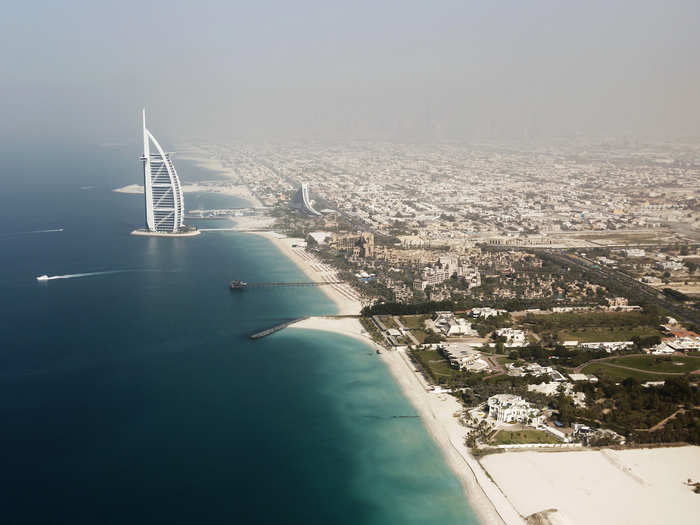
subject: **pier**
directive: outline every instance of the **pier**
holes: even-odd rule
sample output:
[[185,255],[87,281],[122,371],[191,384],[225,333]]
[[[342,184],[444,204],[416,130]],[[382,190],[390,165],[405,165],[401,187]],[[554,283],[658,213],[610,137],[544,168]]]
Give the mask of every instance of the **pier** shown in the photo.
[[314,286],[333,285],[344,284],[344,281],[324,281],[320,282],[269,282],[247,283],[244,288],[280,287],[295,287]]
[[308,316],[305,317],[297,318],[281,324],[274,326],[270,328],[250,335],[249,338],[254,340],[259,339],[277,332],[293,324],[304,320],[308,318]]

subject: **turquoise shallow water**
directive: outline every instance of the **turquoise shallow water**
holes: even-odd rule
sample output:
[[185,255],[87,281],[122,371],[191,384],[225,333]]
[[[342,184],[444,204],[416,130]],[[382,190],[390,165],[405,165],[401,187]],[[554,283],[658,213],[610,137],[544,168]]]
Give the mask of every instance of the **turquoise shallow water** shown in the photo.
[[[1,226],[0,277],[0,415],[4,424],[0,437],[0,490],[2,523],[477,523],[457,482],[417,418],[415,413],[373,351],[357,340],[317,331],[287,330],[253,343],[246,335],[290,318],[333,312],[333,304],[316,289],[271,289],[231,293],[225,284],[235,277],[250,280],[302,280],[302,273],[266,240],[245,234],[211,233],[192,239],[133,238],[127,233],[142,222],[141,197],[111,193],[111,188],[139,181],[134,151],[97,149],[52,151],[49,147],[43,159],[6,153],[2,172],[20,174],[0,197],[0,205],[9,218]],[[36,283],[37,274],[59,275],[118,270],[129,271]],[[236,199],[198,195],[194,202],[216,207],[241,205]],[[177,164],[185,180],[212,176],[186,163]],[[24,234],[19,232],[64,227],[62,233]]]

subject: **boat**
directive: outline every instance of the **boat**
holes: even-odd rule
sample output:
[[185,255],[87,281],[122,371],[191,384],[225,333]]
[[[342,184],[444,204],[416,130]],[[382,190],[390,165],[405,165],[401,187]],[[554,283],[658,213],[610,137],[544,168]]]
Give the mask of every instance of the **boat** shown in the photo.
[[248,283],[240,280],[235,280],[230,283],[230,288],[233,290],[245,289],[247,287]]
[[49,280],[49,278],[46,274],[36,277],[36,280],[39,281],[45,281]]

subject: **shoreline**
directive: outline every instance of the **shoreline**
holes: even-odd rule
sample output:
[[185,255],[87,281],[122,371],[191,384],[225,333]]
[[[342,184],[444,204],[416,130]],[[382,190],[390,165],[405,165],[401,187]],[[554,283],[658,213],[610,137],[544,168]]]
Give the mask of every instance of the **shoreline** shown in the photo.
[[[401,390],[403,395],[416,410],[424,427],[440,451],[448,467],[459,480],[468,504],[482,525],[524,525],[525,521],[515,510],[498,488],[488,477],[476,459],[471,456],[464,444],[463,429],[452,415],[461,407],[453,397],[446,394],[430,394],[419,378],[407,356],[399,355],[399,351],[389,351],[374,342],[361,324],[358,318],[350,317],[343,318],[314,316],[289,325],[286,329],[307,329],[333,332],[360,341],[378,351],[380,358]],[[275,245],[283,255],[295,264],[312,280],[334,280],[330,277],[335,271],[316,260],[302,248],[295,249],[291,245],[304,240],[291,238],[275,232],[250,232],[267,239]],[[336,315],[358,315],[362,305],[358,299],[351,299],[337,289],[338,285],[319,287],[336,305]],[[456,425],[462,452],[454,443],[442,420],[446,416]],[[438,418],[430,401],[433,396],[442,409]],[[482,484],[490,483],[491,499],[487,494]],[[494,504],[493,498],[499,503],[499,508]]]
[[[447,393],[434,393],[403,350],[386,350],[373,341],[357,318],[310,317],[291,325],[287,328],[329,331],[357,339],[375,349],[405,396],[416,410],[426,430],[440,450],[449,468],[459,479],[469,506],[483,525],[526,524],[529,516],[535,516],[539,523],[550,525],[573,525],[587,523],[614,525],[621,523],[689,523],[700,510],[700,500],[685,480],[700,481],[700,447],[689,445],[671,448],[627,449],[591,449],[551,451],[525,450],[488,455],[478,461],[464,444],[465,431],[454,414],[462,408],[457,400]],[[616,493],[616,498],[610,499],[610,493]],[[632,520],[629,509],[634,509]]]
[[[408,357],[399,351],[389,351],[374,342],[361,325],[359,319],[351,317],[341,318],[316,316],[308,318],[290,325],[285,329],[308,329],[334,332],[360,341],[377,350],[380,358],[401,390],[404,396],[416,410],[426,430],[438,447],[449,468],[459,480],[468,503],[482,525],[524,525],[525,521],[509,502],[464,445],[464,429],[452,415],[461,408],[457,400],[447,394],[436,394],[428,392],[426,383],[415,370]],[[249,232],[265,238],[274,244],[282,254],[295,264],[312,280],[330,280],[335,271],[316,260],[302,248],[295,248],[291,245],[304,240],[291,238],[275,232]],[[336,315],[358,315],[362,305],[359,300],[348,297],[337,289],[341,286],[351,288],[346,285],[327,285],[319,288],[336,304]]]
[[469,452],[464,443],[464,429],[453,415],[460,409],[459,403],[451,395],[429,392],[426,385],[404,352],[395,350],[387,350],[373,341],[356,318],[311,317],[288,326],[288,329],[307,329],[333,332],[359,340],[379,351],[379,357],[388,369],[393,379],[419,415],[424,427],[440,450],[447,465],[460,482],[465,496],[470,507],[482,525],[524,525],[525,521],[486,473],[479,463]]
[[[213,193],[237,197],[245,201],[249,206],[254,208],[262,206],[261,202],[254,196],[246,186],[239,185],[223,186],[213,185],[198,183],[186,183],[182,185],[183,193]],[[144,189],[142,185],[136,184],[131,184],[125,186],[113,189],[110,191],[117,193],[133,195],[143,195]]]
[[[210,158],[201,156],[189,149],[189,152],[179,157],[183,160],[191,162],[195,164],[195,166],[215,172],[227,178],[236,179],[238,178],[232,169],[224,166],[220,161],[215,158]],[[246,184],[237,184],[234,186],[239,193],[233,195],[248,201],[251,207],[263,207],[262,203]]]
[[[246,232],[251,234],[260,236],[268,240],[285,256],[291,261],[312,281],[316,282],[333,281],[337,280],[337,272],[332,268],[319,261],[312,255],[306,252],[304,248],[296,248],[291,245],[305,241],[301,239],[288,237],[278,233],[269,231],[261,231],[259,232]],[[355,290],[346,284],[331,284],[317,287],[335,304],[336,310],[335,315],[359,315],[362,305],[360,298]]]

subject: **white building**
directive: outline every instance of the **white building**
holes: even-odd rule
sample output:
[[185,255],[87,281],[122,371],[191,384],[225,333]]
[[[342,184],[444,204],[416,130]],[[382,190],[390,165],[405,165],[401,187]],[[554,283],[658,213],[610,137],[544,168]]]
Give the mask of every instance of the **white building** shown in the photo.
[[572,373],[568,374],[571,381],[578,382],[584,381],[589,382],[597,382],[598,378],[592,374]]
[[544,367],[536,363],[526,363],[519,367],[514,365],[513,363],[506,364],[507,375],[511,376],[520,377],[528,375],[534,377],[538,377],[548,375],[553,381],[562,382],[567,379],[558,371],[551,367]]
[[[174,166],[168,153],[164,152],[160,144],[146,127],[145,114],[145,108],[142,113],[143,121],[143,154],[141,158],[143,165],[146,227],[150,233],[178,233],[186,229],[184,225],[184,204],[182,187]],[[151,143],[155,146],[156,152],[151,154]]]
[[434,286],[443,282],[450,278],[449,270],[441,268],[435,268],[425,267],[421,273],[421,278],[414,280],[414,290],[425,290],[429,286]]
[[482,318],[484,319],[497,316],[506,313],[506,310],[495,309],[490,307],[484,307],[480,308],[473,308],[470,312],[469,316],[476,318]]
[[675,261],[660,261],[655,263],[655,265],[658,269],[670,271],[679,271],[685,268],[683,264],[679,262]]
[[446,336],[478,336],[478,333],[474,330],[469,322],[462,318],[456,318],[454,313],[447,311],[440,311],[435,312],[434,323]]
[[502,328],[494,332],[496,336],[505,338],[504,347],[522,347],[527,345],[527,339],[525,331],[517,329],[509,328]]
[[670,355],[675,354],[676,350],[667,345],[665,342],[663,342],[653,347],[651,353],[654,355]]
[[488,362],[483,358],[481,353],[475,350],[471,345],[457,344],[448,344],[443,347],[444,354],[449,360],[451,365],[462,370],[466,370],[472,372],[482,372],[490,369]]
[[700,337],[677,337],[679,338],[670,339],[665,341],[665,344],[672,349],[679,352],[697,351],[700,350]]
[[487,402],[489,410],[488,418],[495,420],[500,423],[512,423],[517,422],[521,423],[538,424],[542,421],[542,415],[540,410],[533,407],[519,396],[511,394],[497,394],[489,398]]
[[580,347],[587,350],[604,350],[609,353],[622,350],[633,347],[634,343],[631,341],[614,341],[612,342],[596,342],[580,343]]

